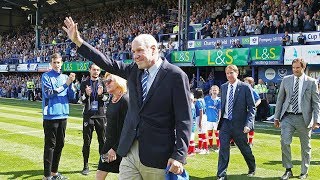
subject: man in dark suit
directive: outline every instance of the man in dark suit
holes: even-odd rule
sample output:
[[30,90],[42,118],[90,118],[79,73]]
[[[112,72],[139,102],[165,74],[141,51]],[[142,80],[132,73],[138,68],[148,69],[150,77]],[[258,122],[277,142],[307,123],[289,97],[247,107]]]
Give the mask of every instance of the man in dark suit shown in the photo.
[[254,176],[256,168],[255,159],[253,155],[250,147],[247,142],[247,134],[252,128],[253,130],[254,122],[255,107],[251,88],[247,84],[242,82],[237,78],[239,72],[237,66],[233,65],[228,65],[225,70],[228,81],[221,86],[221,118],[218,125],[220,143],[220,147],[218,163],[217,179],[222,180],[227,178],[227,169],[229,161],[230,153],[230,140],[233,139],[237,145],[241,152],[247,164],[249,169],[248,176],[250,177]]
[[311,158],[311,133],[312,129],[318,129],[320,121],[319,116],[320,107],[319,92],[316,79],[307,76],[304,72],[306,65],[303,59],[297,58],[292,61],[292,68],[293,74],[284,77],[281,83],[277,99],[274,117],[274,124],[278,129],[281,124],[281,139],[282,161],[283,167],[287,168],[281,179],[288,179],[293,177],[292,171],[293,165],[291,157],[291,145],[294,132],[297,132],[300,140],[301,148],[301,155],[302,159],[301,164],[301,173],[299,177],[301,179],[307,179]]
[[143,34],[136,37],[132,43],[132,51],[134,59],[134,63],[128,64],[118,61],[111,60],[86,42],[81,38],[77,29],[77,25],[69,16],[64,22],[66,27],[62,27],[68,34],[69,38],[78,46],[78,53],[90,60],[108,72],[115,74],[127,79],[130,99],[127,115],[124,124],[117,152],[120,156],[124,157],[120,165],[120,172],[119,179],[165,179],[165,167],[170,166],[169,171],[175,174],[181,174],[183,171],[183,166],[186,162],[187,148],[190,137],[192,120],[191,115],[191,109],[189,97],[189,81],[187,75],[179,68],[169,63],[164,59],[160,57],[155,38],[151,35]]

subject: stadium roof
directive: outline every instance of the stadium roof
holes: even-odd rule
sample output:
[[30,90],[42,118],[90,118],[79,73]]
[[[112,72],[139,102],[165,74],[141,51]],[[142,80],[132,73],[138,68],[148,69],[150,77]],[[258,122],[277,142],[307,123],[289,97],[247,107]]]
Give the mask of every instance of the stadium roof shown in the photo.
[[10,10],[11,9],[14,11],[36,11],[36,10],[39,5],[41,12],[42,13],[46,14],[48,13],[52,13],[64,11],[69,11],[73,9],[81,8],[85,8],[91,6],[98,5],[102,5],[112,1],[116,2],[116,0],[0,0],[0,5],[2,9]]
[[[92,9],[93,7],[102,6],[106,6],[111,3],[119,2],[123,4],[124,3],[135,1],[136,0],[0,0],[0,33],[10,31],[11,28],[23,23],[28,19],[33,25],[35,21],[35,12],[39,6],[41,16],[48,14],[54,15],[61,13],[72,12],[77,9],[88,10]],[[32,22],[33,18],[33,24]]]

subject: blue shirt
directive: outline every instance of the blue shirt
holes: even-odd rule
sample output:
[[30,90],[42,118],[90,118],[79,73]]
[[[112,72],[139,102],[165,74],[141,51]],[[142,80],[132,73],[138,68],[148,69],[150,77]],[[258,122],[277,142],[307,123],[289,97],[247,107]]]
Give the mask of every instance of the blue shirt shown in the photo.
[[259,94],[255,91],[257,90],[252,89],[253,94],[254,102],[257,102],[260,98]]
[[196,113],[195,104],[193,103],[192,102],[191,107],[192,119],[195,120],[196,118]]
[[200,110],[203,110],[203,114],[205,114],[206,107],[205,106],[205,102],[203,98],[200,98],[199,100],[198,98],[195,104],[196,113],[196,117],[200,116]]
[[69,113],[69,99],[75,99],[75,91],[72,87],[72,83],[68,86],[66,83],[68,76],[64,74],[59,73],[53,70],[50,71],[43,74],[41,79],[42,85],[42,98],[43,118],[44,120],[65,119],[68,117]]
[[221,109],[221,99],[219,97],[215,99],[211,99],[213,98],[211,96],[207,96],[203,99],[205,100],[206,108],[207,120],[210,122],[217,122],[219,119],[219,112]]

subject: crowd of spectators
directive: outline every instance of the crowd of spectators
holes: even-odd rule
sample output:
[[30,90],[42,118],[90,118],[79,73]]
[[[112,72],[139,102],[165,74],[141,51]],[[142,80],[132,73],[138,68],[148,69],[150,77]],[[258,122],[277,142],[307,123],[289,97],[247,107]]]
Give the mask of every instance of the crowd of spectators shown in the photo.
[[[35,85],[34,90],[35,95],[35,99],[41,98],[42,97],[38,97],[38,93],[41,88],[40,74],[36,74],[28,73],[25,74],[21,73],[16,73],[14,74],[1,74],[0,77],[0,97],[12,98],[27,99],[28,99],[27,86],[27,82],[29,81],[33,81]],[[37,93],[36,91],[37,88]]]
[[267,34],[274,34],[283,33],[287,31],[290,33],[304,31],[302,32],[315,31],[316,27],[320,25],[320,11],[317,6],[317,1],[311,0],[289,0],[285,1],[275,0],[261,0],[245,1],[241,0],[233,1],[226,0],[228,1],[218,1],[214,3],[210,1],[200,1],[196,4],[194,9],[192,10],[191,23],[203,23],[205,27],[201,30],[202,38],[217,38],[241,36]]
[[[169,34],[178,21],[176,11],[178,7],[178,2],[173,0],[161,0],[151,4],[146,4],[139,2],[131,2],[125,6],[116,4],[111,6],[102,7],[93,11],[84,12],[78,11],[70,13],[51,16],[46,16],[41,19],[41,23],[40,39],[41,45],[38,50],[35,46],[35,33],[29,24],[24,24],[9,33],[3,35],[0,39],[0,63],[16,63],[47,62],[51,54],[58,52],[63,55],[65,61],[86,60],[76,54],[76,48],[68,39],[66,35],[61,28],[65,16],[72,16],[78,24],[79,30],[85,40],[107,55],[118,60],[131,59],[131,49],[130,51],[131,42],[137,34],[146,33],[154,35],[159,42],[170,41],[170,36],[160,36],[163,34]],[[271,34],[288,32],[309,31],[316,30],[316,26],[320,25],[320,10],[316,8],[316,0],[289,0],[285,1],[275,0],[239,0],[235,1],[227,0],[193,0],[191,4],[190,24],[201,24],[203,27],[201,31],[202,38],[217,38],[258,34]],[[168,55],[173,48],[172,41],[171,43],[161,44],[159,48],[164,56]]]
[[[0,74],[0,97],[11,98],[15,98],[25,100],[36,101],[40,101],[42,100],[42,96],[41,73],[2,73],[4,74]],[[90,76],[86,73],[79,73],[76,75],[76,79],[74,82],[75,87],[76,91],[76,97],[77,95],[76,101],[72,102],[73,103],[78,103],[78,96],[80,93],[80,84],[84,81],[86,81],[89,77]],[[28,82],[29,82],[32,81],[34,85],[31,89],[28,86]],[[100,75],[100,78],[103,78],[103,75]]]

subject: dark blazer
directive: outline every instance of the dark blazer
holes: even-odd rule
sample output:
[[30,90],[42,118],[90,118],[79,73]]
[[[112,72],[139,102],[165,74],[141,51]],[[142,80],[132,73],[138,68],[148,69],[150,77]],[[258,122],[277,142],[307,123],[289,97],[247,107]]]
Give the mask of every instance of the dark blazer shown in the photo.
[[[254,123],[255,108],[252,90],[249,85],[238,80],[237,89],[235,90],[233,107],[232,116],[233,127],[235,127],[234,131],[235,130],[238,130],[243,131],[244,127],[246,126],[250,128],[251,129],[253,129]],[[227,93],[229,82],[225,83],[221,86],[221,104],[222,102],[221,111],[221,119],[219,122],[218,127],[219,131],[224,120],[223,117],[225,110],[227,95]]]
[[187,149],[191,131],[191,125],[192,121],[189,97],[189,83],[187,75],[179,68],[169,63],[164,58],[162,64],[147,95],[146,100],[142,102],[141,78],[143,71],[139,69],[135,63],[125,64],[123,62],[111,60],[86,42],[84,42],[78,50],[81,55],[97,64],[100,67],[108,72],[112,73],[127,79],[129,96],[129,105],[127,115],[124,123],[117,153],[121,156],[126,156],[136,138],[139,143],[139,154],[141,163],[149,167],[165,169],[169,158],[172,158],[186,164]]

